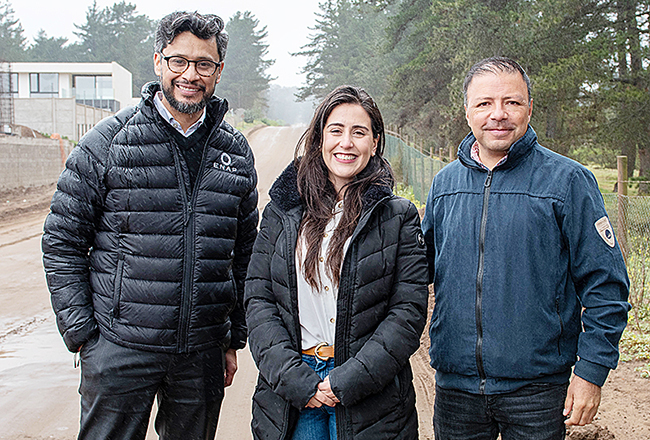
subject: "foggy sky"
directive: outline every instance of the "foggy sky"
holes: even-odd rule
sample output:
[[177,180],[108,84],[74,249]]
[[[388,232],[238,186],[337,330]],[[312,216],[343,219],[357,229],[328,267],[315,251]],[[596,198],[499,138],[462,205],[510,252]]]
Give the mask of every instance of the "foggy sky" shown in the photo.
[[[300,51],[301,47],[309,41],[310,27],[314,27],[319,0],[282,0],[278,1],[260,0],[240,0],[236,1],[212,0],[195,0],[187,3],[169,0],[126,0],[137,7],[136,12],[157,20],[169,13],[179,9],[195,10],[201,13],[210,13],[220,15],[226,23],[237,11],[250,11],[259,21],[258,30],[267,25],[268,38],[264,41],[269,45],[268,59],[275,59],[276,63],[266,71],[272,77],[278,77],[271,83],[283,86],[301,86],[305,77],[299,73],[306,62],[306,57],[291,57],[290,53]],[[85,23],[85,15],[94,0],[11,0],[15,18],[19,19],[30,44],[39,31],[43,28],[49,37],[66,37],[72,42],[76,41],[74,24],[80,25]],[[101,9],[119,2],[118,0],[97,0],[97,8]]]

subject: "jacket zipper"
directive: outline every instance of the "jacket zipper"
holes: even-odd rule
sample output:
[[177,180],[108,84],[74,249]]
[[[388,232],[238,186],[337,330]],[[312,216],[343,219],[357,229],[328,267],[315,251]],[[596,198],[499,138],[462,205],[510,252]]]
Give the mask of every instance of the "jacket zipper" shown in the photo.
[[196,198],[204,173],[204,166],[207,147],[212,136],[217,128],[216,125],[209,134],[203,147],[202,158],[192,192],[189,200],[188,200],[185,181],[190,179],[183,172],[180,163],[182,156],[178,151],[176,146],[173,147],[173,151],[176,158],[175,163],[176,170],[180,179],[181,193],[183,204],[186,208],[184,211],[184,226],[185,230],[184,243],[184,261],[183,278],[181,290],[181,294],[179,332],[177,346],[180,353],[187,353],[189,349],[188,343],[189,335],[191,303],[193,286],[193,273],[195,265],[195,248],[194,244],[195,222],[194,207]]
[[483,203],[480,227],[479,244],[479,256],[476,286],[476,297],[475,314],[477,334],[476,349],[476,359],[477,367],[480,378],[479,393],[485,395],[486,380],[486,376],[484,368],[482,351],[483,347],[482,303],[483,290],[483,286],[485,247],[485,239],[487,223],[488,206],[492,180],[493,170],[488,170],[487,176],[484,184]]
[[[376,202],[369,211],[362,216],[350,239],[350,244],[343,259],[340,280],[346,283],[339,286],[339,297],[345,293],[345,306],[344,310],[348,312],[345,316],[346,318],[345,323],[337,317],[337,322],[335,336],[336,341],[349,341],[349,313],[352,310],[352,303],[353,295],[346,293],[350,288],[350,282],[354,277],[356,272],[351,266],[350,261],[356,261],[358,249],[356,238],[376,209],[390,195]],[[351,439],[353,436],[351,423],[348,418],[348,414],[344,407],[338,404],[335,408],[337,431],[337,437],[340,439]],[[349,344],[341,344],[335,341],[335,366],[339,366],[349,358]],[[339,339],[340,332],[341,334],[342,339]]]
[[122,283],[124,263],[125,256],[121,249],[118,249],[118,261],[117,265],[115,278],[114,282],[113,299],[113,307],[110,322],[111,328],[114,324],[114,320],[120,319],[119,318],[120,313],[119,306],[121,298]]

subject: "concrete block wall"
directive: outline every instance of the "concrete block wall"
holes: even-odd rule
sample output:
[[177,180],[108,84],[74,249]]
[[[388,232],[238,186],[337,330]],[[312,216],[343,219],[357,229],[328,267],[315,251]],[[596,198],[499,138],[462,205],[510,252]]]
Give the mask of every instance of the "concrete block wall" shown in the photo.
[[44,185],[56,182],[64,166],[65,159],[73,147],[71,142],[49,139],[23,138],[12,136],[1,136],[0,141],[0,189],[8,189]]
[[80,104],[76,104],[76,132],[74,136],[70,136],[69,138],[74,140],[79,141],[83,135],[96,125],[99,121],[114,114],[110,111],[89,106]]
[[91,128],[101,120],[113,114],[112,112],[76,103],[75,98],[15,98],[14,103],[14,124],[24,125],[42,133],[50,134],[57,133],[70,139],[77,141]]
[[61,98],[28,98],[24,99],[18,98],[14,100],[14,122],[17,124],[27,126],[42,133],[51,134],[58,133],[71,139],[75,139],[75,100],[72,98],[67,99]]

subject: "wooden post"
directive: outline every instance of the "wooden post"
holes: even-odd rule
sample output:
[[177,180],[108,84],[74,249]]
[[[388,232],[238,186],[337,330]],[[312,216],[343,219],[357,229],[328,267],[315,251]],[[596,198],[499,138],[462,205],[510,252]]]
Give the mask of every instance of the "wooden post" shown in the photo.
[[627,230],[627,213],[628,201],[627,197],[628,193],[628,160],[627,156],[617,156],[617,205],[618,209],[617,214],[617,236],[622,253],[627,264],[628,249]]

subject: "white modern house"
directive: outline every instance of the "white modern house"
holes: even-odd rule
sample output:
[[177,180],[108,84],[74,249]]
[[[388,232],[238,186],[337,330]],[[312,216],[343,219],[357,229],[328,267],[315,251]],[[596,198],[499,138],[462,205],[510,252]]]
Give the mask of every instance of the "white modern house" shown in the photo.
[[35,130],[49,134],[57,133],[76,141],[99,121],[120,109],[135,104],[132,95],[132,74],[116,62],[106,63],[66,63],[44,62],[13,62],[0,64],[0,72],[2,72],[3,96],[4,101],[10,94],[13,117],[11,123],[27,126]]

